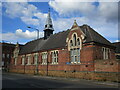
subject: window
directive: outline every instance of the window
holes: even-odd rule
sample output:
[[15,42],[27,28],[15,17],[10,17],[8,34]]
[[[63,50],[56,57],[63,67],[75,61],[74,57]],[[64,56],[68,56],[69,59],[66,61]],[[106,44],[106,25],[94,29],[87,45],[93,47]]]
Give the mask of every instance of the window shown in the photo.
[[27,65],[31,65],[31,57],[29,56],[27,56]]
[[102,49],[103,55],[103,59],[109,59],[110,57],[110,49],[108,48],[103,47]]
[[70,46],[73,46],[73,43],[71,39],[70,42]]
[[52,54],[52,64],[58,64],[58,51],[54,51],[50,54]]
[[9,54],[7,54],[7,58],[9,58]]
[[56,51],[56,62],[58,62],[58,51]]
[[73,38],[74,46],[76,46],[76,34],[74,34]]
[[47,25],[45,25],[45,28],[47,28]]
[[80,63],[80,49],[79,48],[77,49],[71,49],[70,51],[71,63]]
[[22,65],[25,65],[25,56],[23,56],[22,59]]
[[5,58],[5,54],[2,54],[2,57]]
[[[78,37],[77,33],[73,33],[72,38],[71,37],[69,44],[70,42],[70,47],[67,49],[71,51],[70,52],[71,63],[77,63],[75,64],[80,63],[80,50],[82,46],[81,47],[81,42],[80,37]],[[71,48],[71,46],[72,46],[72,47]]]
[[34,64],[36,65],[38,61],[38,55],[34,55]]
[[80,45],[80,41],[78,37],[77,41],[77,45]]
[[50,28],[52,28],[52,25],[50,25]]
[[80,63],[80,49],[78,47],[77,52],[77,62]]
[[45,52],[46,53],[42,53],[42,64],[47,64],[47,53]]

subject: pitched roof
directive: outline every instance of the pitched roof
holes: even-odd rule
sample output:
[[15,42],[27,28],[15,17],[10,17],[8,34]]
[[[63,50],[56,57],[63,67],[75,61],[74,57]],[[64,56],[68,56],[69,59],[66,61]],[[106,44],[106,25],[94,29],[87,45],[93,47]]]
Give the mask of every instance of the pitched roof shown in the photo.
[[66,39],[69,32],[69,30],[61,32],[60,32],[56,34],[51,35],[49,38],[44,40],[44,38],[42,38],[35,40],[29,42],[24,45],[26,46],[22,47],[22,49],[20,50],[20,54],[22,54],[34,52],[42,50],[46,50],[51,49],[64,47],[66,44]]
[[[48,39],[40,38],[36,40],[31,41],[27,43],[21,48],[20,53],[21,54],[25,54],[38,51],[53,49],[57,48],[61,48],[66,46],[66,39],[70,31],[71,30],[67,30],[67,31],[60,32],[52,35],[48,38],[46,38]],[[95,42],[108,45],[112,46],[112,44],[106,39],[90,27],[86,25],[82,25],[84,26],[79,26],[83,32],[86,36],[86,39],[85,43],[90,42]]]
[[7,43],[2,43],[1,42],[2,46],[9,47],[15,47],[15,44]]
[[82,25],[84,26],[79,26],[83,32],[86,36],[86,41],[84,42],[95,42],[108,45],[112,46],[111,42],[106,39],[101,35],[94,30],[89,26],[87,25]]
[[115,52],[116,53],[120,53],[120,42],[113,42],[115,43],[111,43],[116,47]]

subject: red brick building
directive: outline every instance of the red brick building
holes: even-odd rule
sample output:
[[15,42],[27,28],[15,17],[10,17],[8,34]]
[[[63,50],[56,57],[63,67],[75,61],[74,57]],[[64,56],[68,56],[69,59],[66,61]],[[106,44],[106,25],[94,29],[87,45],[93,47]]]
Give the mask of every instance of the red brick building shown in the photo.
[[2,55],[2,69],[6,71],[7,69],[8,71],[8,67],[11,61],[11,57],[13,56],[13,52],[15,48],[15,45],[10,43],[3,43],[5,42],[1,43],[0,44],[2,52],[1,57]]
[[[44,37],[36,40],[31,41],[27,43],[21,48],[17,45],[15,50],[14,51],[14,55],[12,59],[10,71],[11,69],[11,72],[26,73],[55,76],[72,77],[78,78],[93,79],[103,79],[107,80],[111,79],[117,81],[118,74],[117,73],[119,72],[118,61],[116,61],[114,52],[115,48],[110,42],[98,33],[89,26],[87,25],[78,26],[75,20],[74,23],[72,27],[66,31],[61,32],[54,34],[53,33],[54,29],[53,28],[52,21],[50,17],[50,13],[48,13],[48,17],[46,23],[44,31]],[[106,74],[110,76],[106,78]],[[110,78],[111,75],[111,77],[115,77],[114,78]],[[105,72],[106,72],[108,73],[104,73]]]
[[113,42],[115,43],[111,43],[116,47],[115,52],[116,59],[120,60],[120,42]]

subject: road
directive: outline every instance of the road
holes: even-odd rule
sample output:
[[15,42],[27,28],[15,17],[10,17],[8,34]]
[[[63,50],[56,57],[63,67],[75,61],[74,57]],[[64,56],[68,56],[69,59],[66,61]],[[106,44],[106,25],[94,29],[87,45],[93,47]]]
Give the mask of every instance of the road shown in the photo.
[[114,85],[111,85],[101,84],[96,81],[87,80],[77,79],[71,79],[61,78],[55,77],[41,76],[29,75],[23,74],[7,73],[2,73],[2,88],[113,88],[117,90],[116,88],[118,87]]

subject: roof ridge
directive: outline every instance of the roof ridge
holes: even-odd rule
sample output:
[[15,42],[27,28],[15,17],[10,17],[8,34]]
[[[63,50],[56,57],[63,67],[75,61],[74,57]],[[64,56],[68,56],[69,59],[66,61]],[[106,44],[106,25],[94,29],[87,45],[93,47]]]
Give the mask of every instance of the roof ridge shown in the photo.
[[93,38],[90,32],[90,28],[89,30],[90,26],[88,29],[88,25],[86,31],[87,29],[89,33],[92,41],[93,41]]

